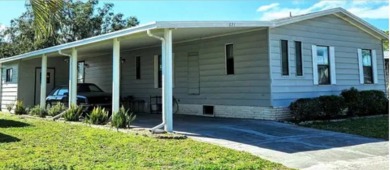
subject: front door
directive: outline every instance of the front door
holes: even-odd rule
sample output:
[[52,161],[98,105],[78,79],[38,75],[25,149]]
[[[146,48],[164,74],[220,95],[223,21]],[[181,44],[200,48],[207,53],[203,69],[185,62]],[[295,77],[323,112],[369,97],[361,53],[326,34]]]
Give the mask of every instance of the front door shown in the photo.
[[[40,88],[41,82],[41,69],[39,68],[37,68],[35,72],[35,96],[34,103],[35,105],[39,104],[40,100],[40,96],[41,86]],[[54,89],[55,85],[55,69],[53,68],[48,68],[47,71],[46,79],[47,83],[46,88],[46,94],[50,93],[50,91]]]

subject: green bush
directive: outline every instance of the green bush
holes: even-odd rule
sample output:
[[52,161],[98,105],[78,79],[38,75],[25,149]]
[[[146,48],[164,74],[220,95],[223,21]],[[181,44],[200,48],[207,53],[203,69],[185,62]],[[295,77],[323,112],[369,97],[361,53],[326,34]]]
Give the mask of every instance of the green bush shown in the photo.
[[136,115],[133,115],[133,113],[129,113],[129,110],[124,110],[126,109],[122,106],[118,112],[113,114],[113,116],[111,122],[111,126],[117,128],[123,128],[130,127],[131,122],[135,121]]
[[382,91],[376,90],[370,90],[368,91],[361,91],[360,94],[361,104],[359,108],[359,115],[371,115],[384,114],[388,114],[388,109],[389,102],[385,95],[386,94]]
[[52,105],[48,106],[47,111],[48,115],[51,116],[55,116],[66,110],[66,108],[64,104],[60,102],[58,102],[54,105]]
[[103,124],[107,122],[108,118],[108,111],[107,111],[103,108],[99,107],[95,107],[89,115],[88,120],[89,123],[94,124]]
[[318,97],[321,107],[321,111],[323,112],[325,120],[326,119],[336,118],[343,115],[343,111],[344,111],[346,107],[345,105],[344,98],[340,96],[333,95],[329,95],[327,96],[322,96]]
[[296,101],[291,103],[289,107],[293,115],[293,119],[298,122],[302,121],[319,119],[319,118],[323,117],[323,112],[322,114],[320,102],[318,98],[302,98],[297,100]]
[[[389,107],[389,102],[385,95],[383,91],[376,90],[362,91],[359,92],[356,88],[352,88],[350,89],[342,91],[341,96],[332,95],[326,96],[322,96],[315,98],[302,98],[295,101],[291,103],[289,107],[295,121],[300,122],[300,121],[329,119],[357,115],[361,116],[368,115],[384,114],[388,114]],[[344,113],[347,107],[347,114]]]
[[79,121],[79,118],[82,113],[83,110],[82,107],[75,105],[71,105],[69,109],[65,111],[66,112],[62,115],[65,120],[68,121]]
[[35,116],[44,117],[47,115],[47,111],[43,108],[40,107],[40,105],[37,105],[35,106],[28,111],[29,115]]
[[23,102],[18,100],[19,101],[16,101],[14,113],[17,115],[20,115],[27,114],[26,109],[24,106]]
[[360,110],[360,108],[362,104],[361,102],[362,102],[359,91],[355,88],[351,88],[347,90],[343,90],[341,93],[341,97],[342,95],[345,101],[346,107],[348,108],[347,115],[350,116],[354,116],[359,114]]
[[385,95],[384,91],[374,90],[360,91],[360,92],[356,89],[354,88],[350,88],[352,89],[342,91],[341,95],[344,97],[346,105],[348,109],[348,115],[351,116],[357,115],[360,116],[371,115],[384,114],[388,114],[388,102],[389,102]]

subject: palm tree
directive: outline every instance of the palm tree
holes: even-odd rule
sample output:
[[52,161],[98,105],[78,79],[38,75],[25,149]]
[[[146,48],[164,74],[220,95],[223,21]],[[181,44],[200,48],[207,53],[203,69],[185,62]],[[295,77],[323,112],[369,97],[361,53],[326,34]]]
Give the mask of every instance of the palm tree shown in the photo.
[[45,38],[43,37],[48,37],[54,34],[55,30],[54,21],[60,17],[59,15],[60,15],[59,11],[63,8],[65,4],[63,0],[29,0],[33,11],[34,19],[34,23],[35,35],[38,40]]

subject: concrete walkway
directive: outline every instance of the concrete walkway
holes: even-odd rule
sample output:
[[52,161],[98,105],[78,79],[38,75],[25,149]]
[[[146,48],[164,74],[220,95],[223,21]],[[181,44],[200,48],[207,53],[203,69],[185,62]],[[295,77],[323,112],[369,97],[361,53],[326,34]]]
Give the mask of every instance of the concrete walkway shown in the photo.
[[[232,119],[176,115],[174,116],[174,130],[178,132],[186,134],[193,139],[218,145],[241,151],[244,151],[271,161],[280,163],[288,167],[302,169],[338,169],[340,170],[357,169],[368,170],[366,169],[385,170],[389,169],[388,162],[389,160],[388,141],[363,137],[359,136],[313,129],[301,127],[294,125],[271,121],[238,119]],[[134,123],[137,127],[150,128],[161,122],[161,115],[141,114]]]

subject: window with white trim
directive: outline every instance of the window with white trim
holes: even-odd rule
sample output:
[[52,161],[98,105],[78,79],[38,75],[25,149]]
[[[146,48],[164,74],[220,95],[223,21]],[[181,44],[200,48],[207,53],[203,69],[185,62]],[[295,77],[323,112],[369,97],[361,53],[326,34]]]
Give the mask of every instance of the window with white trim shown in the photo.
[[330,73],[329,54],[329,48],[325,46],[317,46],[317,56],[318,80],[318,84],[322,85],[326,84],[330,84]]
[[376,51],[377,50],[367,49],[358,49],[359,72],[360,82],[362,84],[375,84],[378,82],[377,78]]
[[372,60],[372,55],[371,50],[367,49],[362,49],[362,62],[363,70],[364,80],[364,84],[372,84],[373,82],[373,77]]
[[318,46],[314,45],[313,44],[312,49],[313,75],[313,81],[315,85],[323,85],[336,84],[336,77],[335,52],[335,48],[330,46]]

